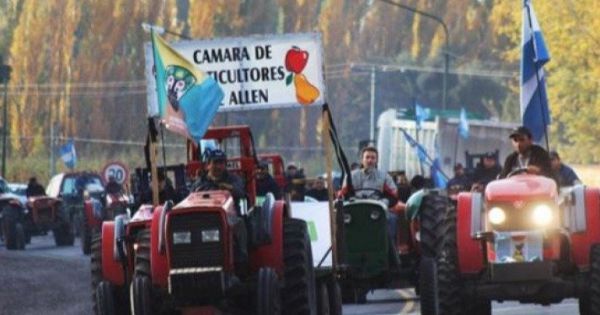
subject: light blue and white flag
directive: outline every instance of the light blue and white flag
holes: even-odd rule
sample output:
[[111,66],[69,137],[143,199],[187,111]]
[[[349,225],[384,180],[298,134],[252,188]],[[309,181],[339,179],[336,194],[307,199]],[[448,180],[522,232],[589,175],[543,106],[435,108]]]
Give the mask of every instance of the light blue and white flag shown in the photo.
[[60,155],[62,159],[65,164],[65,166],[71,169],[74,169],[77,163],[77,157],[74,142],[73,140],[69,140],[67,143],[60,148]]
[[415,117],[416,127],[419,131],[422,127],[422,122],[430,118],[430,109],[422,106],[420,104],[416,103],[415,104]]
[[461,108],[459,124],[458,125],[458,132],[460,136],[464,139],[467,139],[469,136],[469,123],[468,121],[466,112],[464,108]]
[[523,14],[522,43],[521,75],[520,105],[523,125],[531,131],[534,141],[540,142],[545,134],[546,127],[550,122],[550,118],[543,67],[550,59],[549,53],[547,49],[532,5],[530,0],[524,0]]

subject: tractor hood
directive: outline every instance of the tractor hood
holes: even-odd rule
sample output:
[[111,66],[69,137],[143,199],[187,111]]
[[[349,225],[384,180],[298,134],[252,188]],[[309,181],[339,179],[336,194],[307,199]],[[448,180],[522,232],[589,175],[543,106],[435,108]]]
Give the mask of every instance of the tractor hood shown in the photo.
[[555,199],[557,196],[557,187],[555,181],[550,178],[542,176],[523,174],[525,175],[518,175],[505,179],[493,181],[489,183],[485,191],[486,202],[511,202],[517,200],[542,199]]

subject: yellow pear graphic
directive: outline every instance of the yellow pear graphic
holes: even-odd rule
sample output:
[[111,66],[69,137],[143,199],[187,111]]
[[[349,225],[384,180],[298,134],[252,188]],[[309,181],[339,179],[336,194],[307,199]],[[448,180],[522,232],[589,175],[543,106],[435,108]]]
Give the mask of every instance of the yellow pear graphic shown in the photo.
[[306,79],[305,75],[299,73],[294,76],[294,85],[296,90],[296,94],[298,102],[303,105],[309,105],[316,101],[320,94],[319,89],[314,86]]

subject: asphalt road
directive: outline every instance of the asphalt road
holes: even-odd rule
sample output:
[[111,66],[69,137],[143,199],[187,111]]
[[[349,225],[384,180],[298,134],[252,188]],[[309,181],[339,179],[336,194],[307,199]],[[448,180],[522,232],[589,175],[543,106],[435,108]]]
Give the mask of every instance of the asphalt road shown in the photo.
[[[37,315],[44,314],[68,315],[91,314],[91,299],[89,257],[82,254],[77,239],[75,246],[57,248],[51,235],[41,237],[35,237],[24,251],[7,251],[0,242],[0,315]],[[361,305],[344,304],[343,313],[352,315],[395,314],[419,314],[419,301],[412,290],[378,290],[368,295],[368,303]],[[569,299],[560,304],[547,307],[520,304],[511,302],[493,304],[493,314],[528,315],[553,315],[578,314],[577,300]]]

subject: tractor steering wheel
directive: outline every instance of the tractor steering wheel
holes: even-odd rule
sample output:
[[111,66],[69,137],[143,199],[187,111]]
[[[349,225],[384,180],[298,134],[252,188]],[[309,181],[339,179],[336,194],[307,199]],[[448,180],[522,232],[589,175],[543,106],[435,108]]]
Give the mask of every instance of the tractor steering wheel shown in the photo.
[[385,198],[383,194],[380,190],[372,188],[363,188],[359,189],[355,189],[355,196],[360,199],[383,199]]
[[508,173],[506,177],[511,177],[520,174],[524,173],[528,173],[528,168],[521,167],[516,169],[515,169]]

